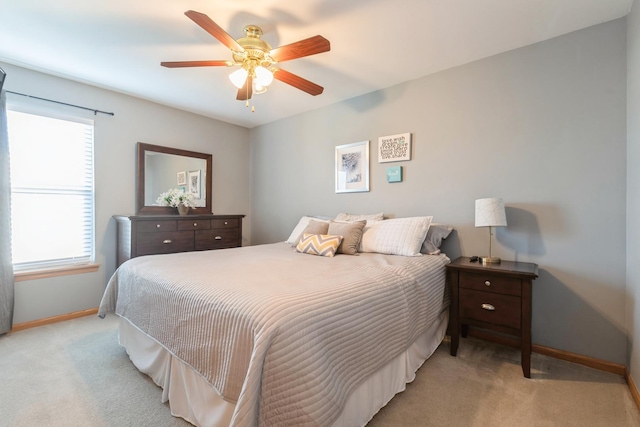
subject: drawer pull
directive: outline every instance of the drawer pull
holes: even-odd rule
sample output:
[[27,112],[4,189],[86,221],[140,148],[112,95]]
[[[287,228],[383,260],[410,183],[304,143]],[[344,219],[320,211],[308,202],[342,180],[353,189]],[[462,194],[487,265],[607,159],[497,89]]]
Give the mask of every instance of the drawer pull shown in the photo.
[[490,311],[494,311],[495,309],[495,307],[493,305],[484,303],[481,306],[482,309]]
[[163,244],[169,244],[173,242],[169,239],[167,239],[163,241]]
[[197,227],[197,223],[194,222],[193,225],[195,227]]
[[160,228],[162,226],[160,224],[156,224],[156,228]]
[[220,236],[215,236],[215,240],[222,240],[222,237]]
[[228,222],[226,221],[225,220],[224,225],[228,225]]
[[487,280],[487,281],[484,282],[485,285],[489,287],[491,284],[491,282]]

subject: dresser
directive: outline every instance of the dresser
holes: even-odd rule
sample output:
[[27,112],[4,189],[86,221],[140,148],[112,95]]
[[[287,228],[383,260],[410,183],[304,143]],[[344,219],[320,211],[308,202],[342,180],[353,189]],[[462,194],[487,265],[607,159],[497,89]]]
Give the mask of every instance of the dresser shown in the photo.
[[447,265],[447,278],[451,292],[450,324],[451,348],[451,355],[456,356],[459,344],[459,335],[466,336],[469,326],[516,338],[516,342],[521,351],[521,365],[524,376],[530,378],[532,295],[532,281],[538,277],[538,266],[534,263],[503,261],[498,264],[483,265],[480,261],[473,262],[467,257],[461,257]]
[[145,255],[163,254],[181,252],[220,249],[238,247],[242,245],[242,220],[245,215],[204,215],[142,215],[128,216],[118,215],[114,216],[117,223],[117,262],[118,266],[129,259]]

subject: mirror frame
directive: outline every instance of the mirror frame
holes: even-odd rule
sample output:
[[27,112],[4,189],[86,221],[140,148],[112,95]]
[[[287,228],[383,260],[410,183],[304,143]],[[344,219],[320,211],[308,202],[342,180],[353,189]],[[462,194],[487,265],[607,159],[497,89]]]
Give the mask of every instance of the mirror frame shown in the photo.
[[136,181],[137,185],[136,192],[136,206],[138,215],[178,215],[176,208],[165,206],[145,206],[145,156],[147,152],[155,152],[183,156],[204,159],[206,162],[206,173],[205,175],[206,189],[205,193],[206,201],[205,207],[198,207],[190,209],[189,214],[212,214],[212,154],[201,153],[180,149],[137,142],[137,160]]

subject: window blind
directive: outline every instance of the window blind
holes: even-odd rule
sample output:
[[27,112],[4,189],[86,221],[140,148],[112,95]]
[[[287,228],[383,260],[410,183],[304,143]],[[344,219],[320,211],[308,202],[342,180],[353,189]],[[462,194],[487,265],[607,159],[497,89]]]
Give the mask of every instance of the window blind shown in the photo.
[[12,256],[15,271],[42,269],[89,263],[94,261],[94,199],[93,122],[68,120],[9,110],[7,114],[10,153],[11,185]]

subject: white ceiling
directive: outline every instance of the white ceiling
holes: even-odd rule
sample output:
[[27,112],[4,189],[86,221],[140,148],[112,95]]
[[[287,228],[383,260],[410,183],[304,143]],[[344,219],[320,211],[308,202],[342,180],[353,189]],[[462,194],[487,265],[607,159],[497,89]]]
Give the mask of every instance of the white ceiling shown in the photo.
[[[252,127],[327,105],[489,56],[624,16],[629,12],[633,0],[263,0],[90,0],[0,0],[0,61],[76,80],[247,127]],[[233,69],[222,67],[168,69],[160,66],[160,61],[231,59],[230,51],[183,14],[189,9],[206,14],[236,39],[243,36],[243,26],[256,23],[264,30],[263,38],[274,48],[319,34],[331,41],[331,51],[281,64],[282,68],[323,86],[325,93],[314,97],[276,80],[267,93],[253,97],[256,111],[252,114],[242,101],[235,100],[236,90],[226,77]]]

